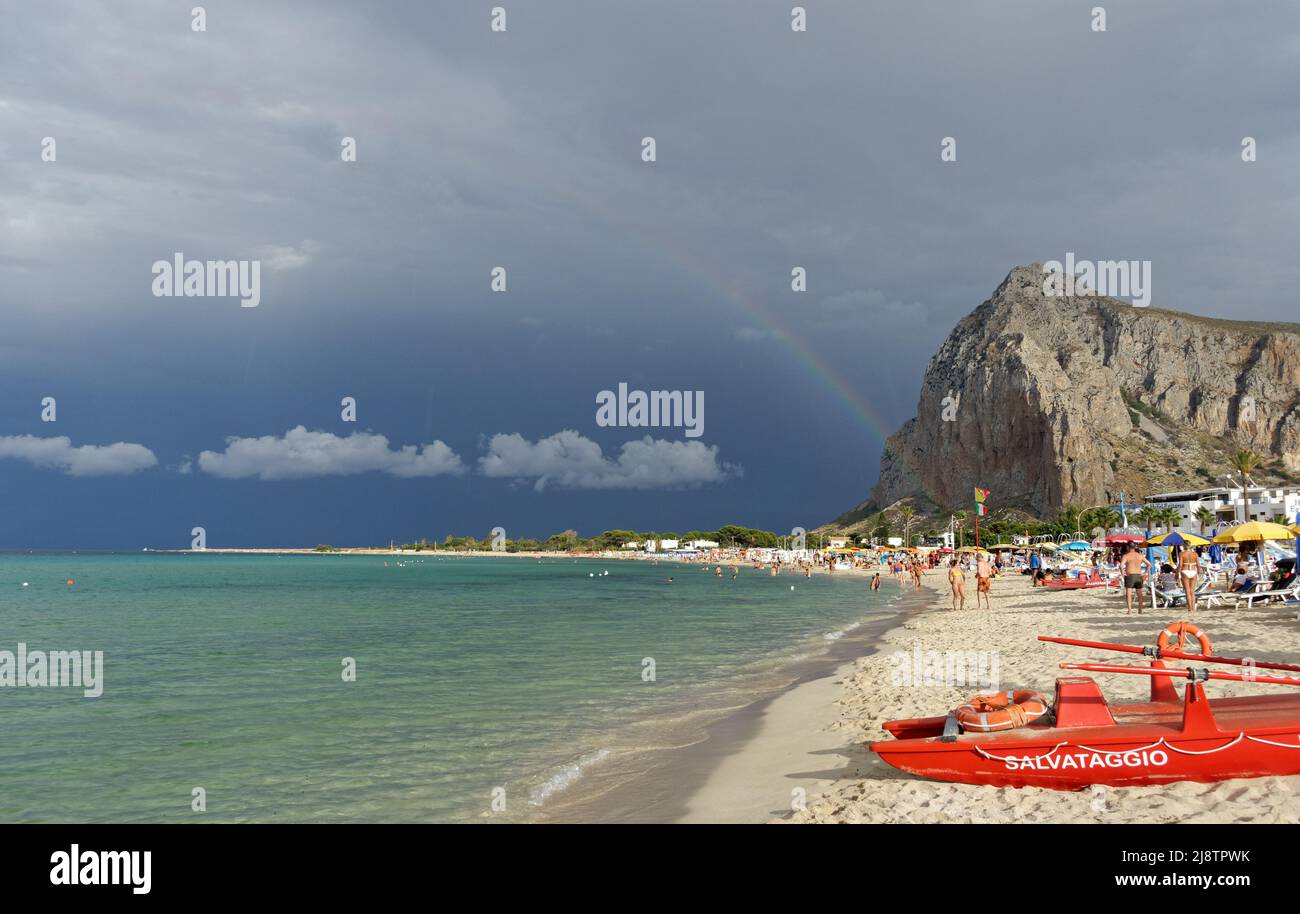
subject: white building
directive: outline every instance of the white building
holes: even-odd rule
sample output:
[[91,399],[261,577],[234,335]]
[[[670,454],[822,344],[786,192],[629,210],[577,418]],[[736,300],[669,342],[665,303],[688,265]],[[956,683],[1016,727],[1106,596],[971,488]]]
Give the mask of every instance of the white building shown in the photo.
[[1300,486],[1252,488],[1248,489],[1249,501],[1243,505],[1243,492],[1241,488],[1218,487],[1192,491],[1167,493],[1147,496],[1146,504],[1175,508],[1181,515],[1180,526],[1190,530],[1198,530],[1201,524],[1194,516],[1201,507],[1207,508],[1215,514],[1215,524],[1221,524],[1236,521],[1271,521],[1278,515],[1285,517],[1288,523],[1294,522],[1300,507]]
[[719,547],[719,543],[710,540],[702,539],[690,541],[687,545],[687,549],[704,550],[715,549]]
[[679,546],[679,541],[675,539],[661,539],[659,543],[661,550],[666,551],[676,550]]
[[628,550],[636,550],[641,548],[642,544],[636,541],[630,541],[623,544],[621,548]]
[[836,549],[845,547],[848,541],[847,537],[830,537],[827,541],[828,548]]

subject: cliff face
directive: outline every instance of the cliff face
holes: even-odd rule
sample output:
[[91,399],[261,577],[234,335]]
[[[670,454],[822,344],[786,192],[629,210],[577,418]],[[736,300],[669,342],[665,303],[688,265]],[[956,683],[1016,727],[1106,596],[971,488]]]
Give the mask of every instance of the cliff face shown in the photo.
[[1279,479],[1300,472],[1300,325],[1214,320],[1092,296],[1055,297],[1044,294],[1042,266],[1014,268],[990,299],[960,322],[930,361],[924,377],[917,414],[888,440],[878,483],[865,507],[879,509],[907,496],[923,495],[945,508],[971,508],[973,486],[989,488],[995,506],[1017,506],[1048,517],[1067,501],[1088,506],[1110,501],[1124,490],[1132,497],[1163,490],[1211,485],[1214,477],[1229,470],[1226,454],[1246,447],[1258,452]]

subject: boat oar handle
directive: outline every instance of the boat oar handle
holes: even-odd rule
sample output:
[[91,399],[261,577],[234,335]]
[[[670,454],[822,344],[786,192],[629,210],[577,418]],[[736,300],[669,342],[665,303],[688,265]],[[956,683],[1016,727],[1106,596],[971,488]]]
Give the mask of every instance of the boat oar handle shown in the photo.
[[1252,673],[1235,673],[1211,670],[1205,668],[1197,669],[1173,667],[1133,667],[1103,664],[1071,663],[1061,663],[1060,668],[1094,672],[1113,673],[1182,678],[1197,681],[1215,680],[1300,686],[1300,678],[1260,675]]
[[1300,665],[1254,660],[1250,658],[1239,658],[1191,654],[1171,649],[1163,649],[1156,647],[1118,644],[1040,635],[1037,640],[1048,642],[1091,648],[1099,650],[1111,650],[1139,654],[1156,659],[1169,659],[1208,663],[1243,666],[1292,672],[1300,672]]

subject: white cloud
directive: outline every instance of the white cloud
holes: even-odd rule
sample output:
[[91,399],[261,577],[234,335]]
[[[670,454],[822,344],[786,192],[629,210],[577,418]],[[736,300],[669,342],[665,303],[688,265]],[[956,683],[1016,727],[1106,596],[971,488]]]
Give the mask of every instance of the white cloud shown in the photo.
[[106,445],[90,445],[74,446],[67,436],[44,438],[24,434],[23,436],[0,436],[0,457],[24,460],[37,467],[62,469],[67,475],[83,477],[125,475],[155,466],[159,463],[152,451],[142,445],[123,442]]
[[263,267],[271,271],[285,271],[299,269],[311,262],[320,250],[321,246],[319,242],[309,239],[296,246],[264,246],[255,252]]
[[716,447],[697,442],[656,440],[649,437],[624,443],[616,460],[605,456],[597,443],[571,430],[565,430],[532,443],[517,434],[497,434],[488,441],[488,453],[479,459],[480,472],[485,476],[535,480],[534,486],[540,492],[549,485],[580,489],[649,489],[687,487],[719,482],[743,473],[742,467],[718,462]]
[[410,445],[391,450],[386,436],[365,432],[355,432],[345,438],[324,431],[310,431],[300,425],[282,435],[253,438],[229,437],[225,452],[203,451],[198,458],[198,468],[204,472],[224,478],[257,478],[265,480],[299,479],[324,476],[349,475],[378,471],[405,478],[462,474],[465,468],[459,457],[440,440],[419,447]]

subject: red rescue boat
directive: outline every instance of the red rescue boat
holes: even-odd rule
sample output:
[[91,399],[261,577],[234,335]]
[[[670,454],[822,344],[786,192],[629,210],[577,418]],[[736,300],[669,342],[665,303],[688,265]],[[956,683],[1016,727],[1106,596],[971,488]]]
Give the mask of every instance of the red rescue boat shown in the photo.
[[[1079,676],[1058,678],[1051,712],[1017,729],[994,732],[964,732],[954,715],[887,722],[883,726],[894,738],[871,743],[869,748],[894,768],[935,779],[961,783],[1076,790],[1096,785],[1131,786],[1183,781],[1210,782],[1239,778],[1300,774],[1300,692],[1209,699],[1203,683],[1218,679],[1300,687],[1300,677],[1260,674],[1257,670],[1300,671],[1299,666],[1209,655],[1208,642],[1191,623],[1173,623],[1166,631],[1177,633],[1177,645],[1148,647],[1040,636],[1043,641],[1142,654],[1151,658],[1149,667],[1100,664],[1060,664],[1065,669],[1151,677],[1149,701],[1122,705],[1109,704],[1094,678]],[[1166,658],[1245,666],[1245,673],[1166,666]],[[1203,655],[1182,652],[1185,636],[1200,637]],[[1173,683],[1176,679],[1187,681],[1181,700]]]
[[1094,570],[1090,573],[1071,578],[1046,578],[1040,586],[1053,590],[1072,590],[1105,587],[1118,587],[1118,579],[1113,579]]

